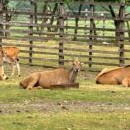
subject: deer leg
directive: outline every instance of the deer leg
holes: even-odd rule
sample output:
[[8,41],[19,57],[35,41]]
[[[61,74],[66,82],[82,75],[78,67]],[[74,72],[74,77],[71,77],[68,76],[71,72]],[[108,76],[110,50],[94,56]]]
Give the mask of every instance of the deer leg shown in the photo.
[[4,75],[4,68],[2,64],[2,75]]
[[15,71],[16,67],[16,64],[13,63],[12,66],[13,64],[13,68],[11,76],[14,76]]
[[122,85],[126,87],[130,86],[129,85],[128,77],[125,77],[122,81]]
[[39,77],[40,76],[34,76],[36,77],[31,77],[31,79],[29,79],[29,81],[28,85],[26,89],[32,89],[38,81]]
[[4,80],[7,79],[9,78],[5,75],[4,70],[3,64],[1,67],[1,73]]
[[16,62],[16,66],[18,71],[18,76],[20,76],[20,66],[18,62]]

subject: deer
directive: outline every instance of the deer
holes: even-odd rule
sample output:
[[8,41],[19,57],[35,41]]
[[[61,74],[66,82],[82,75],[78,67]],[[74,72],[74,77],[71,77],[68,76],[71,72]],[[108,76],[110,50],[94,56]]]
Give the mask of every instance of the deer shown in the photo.
[[99,84],[106,84],[115,85],[119,85],[121,84],[125,86],[129,86],[130,84],[129,84],[130,82],[129,81],[130,77],[129,79],[130,75],[130,65],[126,65],[128,66],[120,67],[112,69],[108,70],[110,69],[104,69],[97,75],[96,79],[96,83]]
[[0,48],[3,50],[3,59],[4,61],[9,63],[12,64],[12,69],[13,67],[12,71],[11,76],[14,76],[16,68],[17,68],[18,74],[18,76],[20,76],[20,72],[19,57],[19,52],[20,52],[18,47],[14,46],[5,46]]
[[0,48],[0,80],[5,80],[9,78],[5,75],[3,65],[3,55],[4,57],[3,49]]
[[78,74],[78,73],[80,70],[82,64],[81,63],[79,60],[73,60],[75,61],[71,62],[71,66],[72,66],[70,70],[63,68],[58,68],[51,70],[42,71],[38,72],[35,72],[31,74],[26,77],[19,83],[22,88],[27,89],[32,89],[32,88],[40,86],[41,87],[45,89],[52,89],[57,85],[69,83],[74,83],[76,82],[76,78]]

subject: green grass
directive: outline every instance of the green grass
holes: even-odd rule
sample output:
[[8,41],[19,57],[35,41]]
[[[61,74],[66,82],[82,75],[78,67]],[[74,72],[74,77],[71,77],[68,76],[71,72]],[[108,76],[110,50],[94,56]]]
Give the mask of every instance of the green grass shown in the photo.
[[0,84],[0,101],[1,103],[10,102],[21,102],[21,103],[26,100],[36,101],[39,100],[55,101],[68,100],[70,101],[75,100],[79,100],[89,102],[99,102],[103,103],[110,102],[116,104],[120,103],[125,104],[130,104],[130,89],[122,87],[123,86],[105,85],[98,85],[94,83],[96,82],[89,80],[80,80],[80,88],[78,89],[65,89],[67,90],[59,89],[55,90],[43,89],[34,89],[30,91],[29,90],[21,89],[19,87],[19,83],[21,79],[22,78],[17,78],[13,79],[13,78],[6,81],[2,81]]
[[[8,80],[0,82],[0,105],[9,104],[15,104],[13,105],[25,104],[25,102],[34,103],[52,103],[56,104],[59,102],[70,101],[88,103],[90,104],[89,106],[80,111],[74,107],[75,111],[60,109],[60,111],[47,111],[43,109],[40,112],[37,108],[26,111],[23,105],[23,109],[20,113],[17,110],[17,105],[15,110],[11,112],[4,113],[2,108],[0,115],[0,130],[24,130],[22,129],[29,130],[124,130],[122,129],[129,130],[130,128],[130,123],[129,125],[130,115],[130,111],[126,109],[122,109],[122,105],[126,106],[130,106],[130,89],[122,86],[116,85],[97,85],[94,80],[95,74],[91,74],[91,79],[84,77],[84,72],[80,72],[78,79],[79,84],[80,82],[80,89],[67,89],[63,90],[61,89],[53,90],[41,89],[25,90],[19,88],[19,84],[20,80],[24,78],[24,76],[32,72],[45,68],[24,66],[21,65],[22,75],[21,77],[11,77]],[[109,104],[112,104],[107,106],[109,107],[109,111],[102,111],[102,107],[96,105]],[[117,106],[121,108],[116,110],[116,109],[112,110],[112,106],[116,107]],[[91,103],[95,105],[93,109],[97,109],[98,110],[91,111],[92,106]]]
[[129,124],[130,116],[130,112],[121,112],[103,113],[74,113],[66,112],[63,112],[59,113],[48,113],[50,114],[42,113],[32,113],[26,114],[28,113],[19,114],[1,115],[0,122],[0,130],[8,130],[6,129],[15,130],[58,130],[125,130],[123,129],[128,130],[130,129],[130,122]]

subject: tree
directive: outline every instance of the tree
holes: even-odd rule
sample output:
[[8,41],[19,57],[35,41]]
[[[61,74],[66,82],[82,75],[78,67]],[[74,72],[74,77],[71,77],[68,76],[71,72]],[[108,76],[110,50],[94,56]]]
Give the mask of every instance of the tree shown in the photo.
[[[120,25],[120,20],[117,20],[121,17],[123,9],[121,5],[119,9],[117,13],[116,11],[115,13],[114,8],[112,5],[108,5],[108,7],[107,7],[103,5],[102,6],[106,11],[110,13],[113,19],[116,30],[120,30],[119,29]],[[87,0],[89,1],[104,2],[116,2],[120,3],[121,2],[125,3],[130,2],[130,0]],[[120,33],[117,31],[116,31],[115,35],[117,39],[118,41],[120,37]],[[73,10],[73,9],[69,7],[69,3],[73,1],[73,0],[65,0],[65,1],[67,4],[69,8],[69,9]],[[129,30],[130,26],[129,28],[129,23],[130,22],[126,21],[127,23],[127,27]],[[95,21],[93,21],[93,27],[97,27],[95,25]],[[76,1],[88,1],[86,0],[74,0]],[[128,13],[126,14],[124,15],[126,16],[130,15],[130,13]],[[77,22],[76,21],[76,25],[77,27],[78,20],[76,20]],[[130,38],[130,30],[128,33],[128,34]],[[79,9],[82,9],[80,7],[82,6],[80,5],[79,4]],[[95,34],[97,33],[95,32],[94,32]],[[79,11],[80,13],[80,10]]]
[[[119,30],[120,22],[119,20],[116,20],[116,17],[117,19],[121,17],[122,13],[122,12],[125,8],[123,10],[121,5],[118,12],[118,13],[114,11],[114,7],[113,9],[112,5],[108,5],[108,8],[107,8],[103,6],[104,9],[106,9],[106,11],[109,11],[114,21],[114,23],[116,30]],[[107,2],[105,1],[110,2],[116,2],[121,3],[119,2],[125,3],[130,2],[130,0],[96,0],[94,1],[101,2]],[[118,32],[115,33],[117,39],[118,41],[120,37],[120,33]],[[129,23],[130,22],[126,21],[128,30],[129,30]],[[128,34],[130,38],[130,31],[128,31]],[[125,16],[130,14],[129,12],[129,14],[125,14]]]

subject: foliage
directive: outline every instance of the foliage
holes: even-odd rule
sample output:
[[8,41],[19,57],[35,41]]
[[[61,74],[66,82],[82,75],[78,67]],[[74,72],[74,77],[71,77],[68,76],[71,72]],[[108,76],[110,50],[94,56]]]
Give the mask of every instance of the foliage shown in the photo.
[[[29,6],[30,1],[26,0],[19,1],[15,0],[6,0],[3,2],[7,5],[8,3],[9,7],[17,9],[18,8],[20,8],[25,9],[23,8],[27,9],[25,8],[31,8],[29,7],[30,5]],[[93,1],[104,2],[120,2],[123,0],[95,0]],[[43,7],[43,3],[44,2],[40,1],[38,3],[39,8],[42,8]],[[67,3],[73,2],[74,0],[63,0]],[[124,2],[130,2],[130,0],[124,0]],[[89,0],[80,0],[79,1],[87,1]],[[75,1],[78,1],[78,0],[75,0]]]
[[130,0],[63,0],[66,2],[79,1],[92,1],[105,2],[130,2]]

